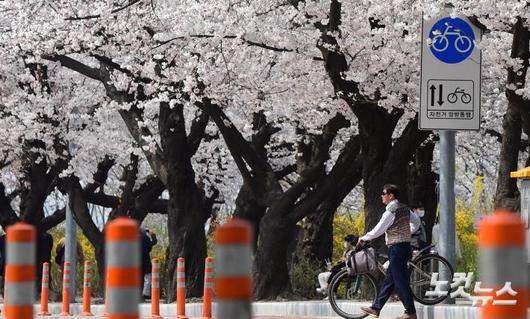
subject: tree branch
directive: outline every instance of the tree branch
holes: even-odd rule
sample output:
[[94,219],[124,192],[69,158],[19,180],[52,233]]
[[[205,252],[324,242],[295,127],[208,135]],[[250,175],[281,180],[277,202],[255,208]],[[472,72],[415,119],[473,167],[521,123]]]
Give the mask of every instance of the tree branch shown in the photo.
[[[134,197],[130,208],[130,212],[136,220],[142,220],[141,216],[151,213],[167,214],[167,205],[168,201],[163,199],[157,199],[165,189],[164,185],[156,176],[151,176],[134,191],[132,195]],[[102,191],[97,193],[85,193],[87,201],[96,205],[109,208],[117,208],[120,204],[120,198],[116,196],[104,194]]]
[[[503,137],[503,135],[499,132],[493,129],[485,129],[483,133],[491,136],[495,138],[497,142],[502,143]],[[521,139],[520,144],[520,151],[526,151],[526,150],[530,145],[529,140],[527,139]]]
[[260,176],[264,176],[269,173],[273,174],[273,171],[268,162],[259,157],[250,145],[250,143],[246,140],[244,138],[239,131],[217,104],[212,103],[208,98],[203,98],[202,103],[196,103],[197,106],[205,111],[212,119],[216,124],[224,138],[226,144],[230,151],[243,178],[251,184],[251,175],[247,168],[247,164],[251,167],[252,173]]
[[265,146],[269,143],[271,136],[280,131],[280,127],[275,127],[272,123],[268,122],[266,116],[261,111],[253,114],[253,127],[256,132],[252,137],[251,142],[251,146],[255,151],[263,156],[266,156],[266,151]]
[[348,142],[347,142],[329,174],[323,178],[312,192],[296,205],[289,217],[293,221],[297,222],[303,218],[309,213],[313,211],[325,201],[343,200],[344,198],[362,179],[363,160],[361,152],[361,138],[357,135],[353,135]]
[[[276,52],[287,52],[287,53],[291,52],[300,54],[299,48],[291,49],[287,48],[277,47],[263,43],[258,42],[247,39],[243,36],[244,37],[233,35],[226,35],[221,38],[225,39],[229,39],[240,40],[250,46],[255,46],[264,49]],[[158,41],[158,44],[155,48],[162,46],[174,41],[179,40],[185,40],[191,38],[196,38],[200,39],[205,38],[215,38],[219,37],[215,35],[203,34],[192,34],[190,35],[174,37],[170,39],[163,41]],[[322,61],[322,57],[313,57],[313,60]]]
[[209,115],[205,112],[201,110],[200,114],[197,114],[192,123],[191,127],[190,132],[187,138],[190,152],[191,155],[195,154],[204,136],[206,127],[208,123],[209,119]]
[[95,68],[90,67],[76,60],[71,58],[64,55],[42,55],[42,58],[49,61],[58,62],[63,66],[67,68],[77,72],[85,76],[98,81],[104,82],[106,78],[102,71]]
[[350,122],[341,114],[337,113],[324,127],[321,134],[313,137],[307,160],[299,160],[297,169],[299,173],[300,177],[285,193],[286,198],[292,198],[299,197],[306,189],[310,184],[314,183],[318,176],[324,172],[324,164],[329,158],[329,150],[335,137],[340,129],[350,126]]
[[113,69],[121,72],[136,80],[138,82],[148,84],[153,82],[153,80],[149,78],[144,77],[140,77],[134,74],[129,70],[122,67],[111,59],[105,56],[97,54],[93,54],[92,57],[93,57],[101,63],[102,63]]
[[122,189],[122,191],[120,203],[116,209],[111,212],[109,216],[109,221],[119,216],[127,216],[128,212],[132,205],[133,199],[133,189],[136,182],[138,170],[138,156],[134,154],[130,155],[131,160],[130,164],[124,169],[122,179],[125,183]]
[[[68,17],[63,20],[70,21],[83,20],[96,19],[101,17],[100,13],[95,15],[91,15],[80,17]],[[111,12],[111,14],[119,13],[120,11],[124,10],[133,5],[143,0],[130,0],[125,6],[114,9]]]
[[530,61],[530,50],[529,46],[530,42],[530,30],[526,27],[522,18],[518,17],[516,23],[513,28],[514,32],[511,53],[511,58],[516,59],[520,59],[523,61],[521,69],[514,70],[513,66],[508,68],[508,74],[506,90],[506,94],[508,101],[519,109],[521,113],[524,112],[530,113],[530,109],[525,108],[526,103],[522,95],[516,93],[516,91],[525,87],[526,80],[526,76]]
[[292,173],[296,172],[296,165],[292,164],[293,165],[288,165],[284,167],[278,171],[275,172],[276,178],[279,180],[283,178]]
[[[136,111],[134,106],[129,110],[119,109],[118,111],[125,123],[131,135],[136,142],[142,149],[152,169],[159,177],[164,184],[167,183],[167,171],[160,147],[156,144],[154,152],[149,151],[150,147],[146,142],[143,137],[152,136],[151,132],[144,126],[140,127],[138,123],[143,122],[142,117]],[[88,66],[72,58],[62,55],[44,55],[42,59],[61,63],[61,65],[88,77],[101,82],[105,87],[108,97],[121,104],[133,103],[136,99],[133,95],[120,91],[111,83],[109,71],[103,67],[96,69]],[[109,63],[105,66],[112,69],[114,64]]]
[[115,163],[114,159],[108,156],[104,156],[106,157],[99,163],[98,162],[97,170],[94,174],[93,178],[94,182],[87,185],[84,190],[85,195],[92,193],[98,188],[102,191],[108,177],[108,173],[112,167]]
[[356,100],[366,99],[362,96],[361,96],[357,82],[344,80],[342,74],[349,68],[344,54],[340,53],[340,48],[337,41],[332,34],[340,32],[339,27],[341,23],[341,3],[337,0],[332,0],[330,4],[329,21],[327,27],[315,25],[322,31],[318,47],[323,57],[325,64],[325,68],[330,78],[332,84],[337,95],[344,99],[346,102]]
[[416,116],[408,122],[403,132],[391,149],[386,162],[384,170],[393,171],[393,167],[405,167],[412,157],[415,151],[432,132],[430,131],[420,131],[418,128],[418,113]]
[[85,193],[84,195],[89,203],[108,208],[117,208],[119,205],[120,199],[116,196],[108,195],[103,193],[103,192],[100,192],[96,193]]
[[103,244],[103,234],[94,223],[90,214],[84,194],[83,190],[77,177],[73,176],[69,178],[68,185],[69,204],[72,210],[73,216],[76,222],[81,228],[84,234],[93,245],[99,247]]
[[152,213],[167,214],[168,200],[159,199],[159,197],[166,188],[162,182],[156,177],[152,176],[145,181],[134,193],[135,198],[134,201],[134,205],[131,214],[136,220],[142,221],[148,213]]
[[62,208],[57,210],[52,214],[42,219],[38,226],[39,231],[45,232],[51,229],[59,224],[63,221],[65,220],[66,213],[66,209]]

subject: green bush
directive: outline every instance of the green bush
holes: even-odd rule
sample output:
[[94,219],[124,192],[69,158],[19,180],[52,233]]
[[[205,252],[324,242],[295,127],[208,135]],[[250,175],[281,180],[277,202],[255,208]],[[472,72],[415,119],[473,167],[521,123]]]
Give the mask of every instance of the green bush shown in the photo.
[[318,274],[325,270],[321,268],[320,264],[316,261],[312,261],[306,258],[301,258],[292,266],[290,275],[292,288],[295,295],[307,298],[313,299],[321,296],[316,292],[316,288],[319,287],[318,280]]

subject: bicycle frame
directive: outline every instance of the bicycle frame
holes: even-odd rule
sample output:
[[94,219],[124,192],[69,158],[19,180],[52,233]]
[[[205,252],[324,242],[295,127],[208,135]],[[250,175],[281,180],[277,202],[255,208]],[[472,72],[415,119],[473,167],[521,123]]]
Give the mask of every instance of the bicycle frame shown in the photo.
[[454,29],[456,31],[448,31],[454,27],[449,24],[449,23],[445,23],[446,27],[442,35],[453,35],[462,36],[459,29]]
[[423,254],[428,253],[432,250],[431,249],[435,247],[435,245],[429,245],[425,247],[417,252],[416,255],[412,258],[410,262],[413,262],[423,255]]
[[[435,247],[434,245],[429,245],[417,251],[413,258],[407,261],[407,264],[408,268],[409,268],[414,265],[415,261],[421,257],[425,254],[430,252],[432,250],[431,249]],[[377,264],[377,269],[384,275],[386,271],[382,266],[384,266],[376,258]],[[385,255],[387,254],[378,254],[378,255],[384,257],[387,261],[389,257]]]

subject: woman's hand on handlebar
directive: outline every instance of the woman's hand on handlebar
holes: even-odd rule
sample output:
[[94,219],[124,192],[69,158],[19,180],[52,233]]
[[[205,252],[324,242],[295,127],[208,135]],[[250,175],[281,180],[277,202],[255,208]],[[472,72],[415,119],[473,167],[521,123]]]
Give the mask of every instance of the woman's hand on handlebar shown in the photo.
[[365,246],[367,242],[363,240],[359,239],[355,247],[356,252],[357,251],[361,249]]

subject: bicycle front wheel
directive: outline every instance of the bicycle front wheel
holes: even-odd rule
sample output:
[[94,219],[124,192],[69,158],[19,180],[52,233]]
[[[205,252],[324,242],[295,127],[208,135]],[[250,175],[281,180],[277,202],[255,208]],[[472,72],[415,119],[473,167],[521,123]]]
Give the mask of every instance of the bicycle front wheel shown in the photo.
[[[425,305],[433,305],[441,302],[447,298],[451,292],[450,285],[452,282],[454,272],[452,267],[446,259],[438,255],[432,254],[427,254],[414,261],[411,266],[410,280],[410,284],[413,294],[415,300]],[[440,286],[437,292],[431,284],[431,282],[436,273],[437,275],[437,281],[446,281],[447,283]]]
[[375,280],[373,276],[369,274],[360,274],[352,276],[348,275],[347,270],[343,269],[334,276],[328,288],[329,301],[334,311],[340,316],[347,319],[359,319],[368,316],[360,310],[360,306],[353,303],[357,302],[373,302],[377,296],[377,288]]

